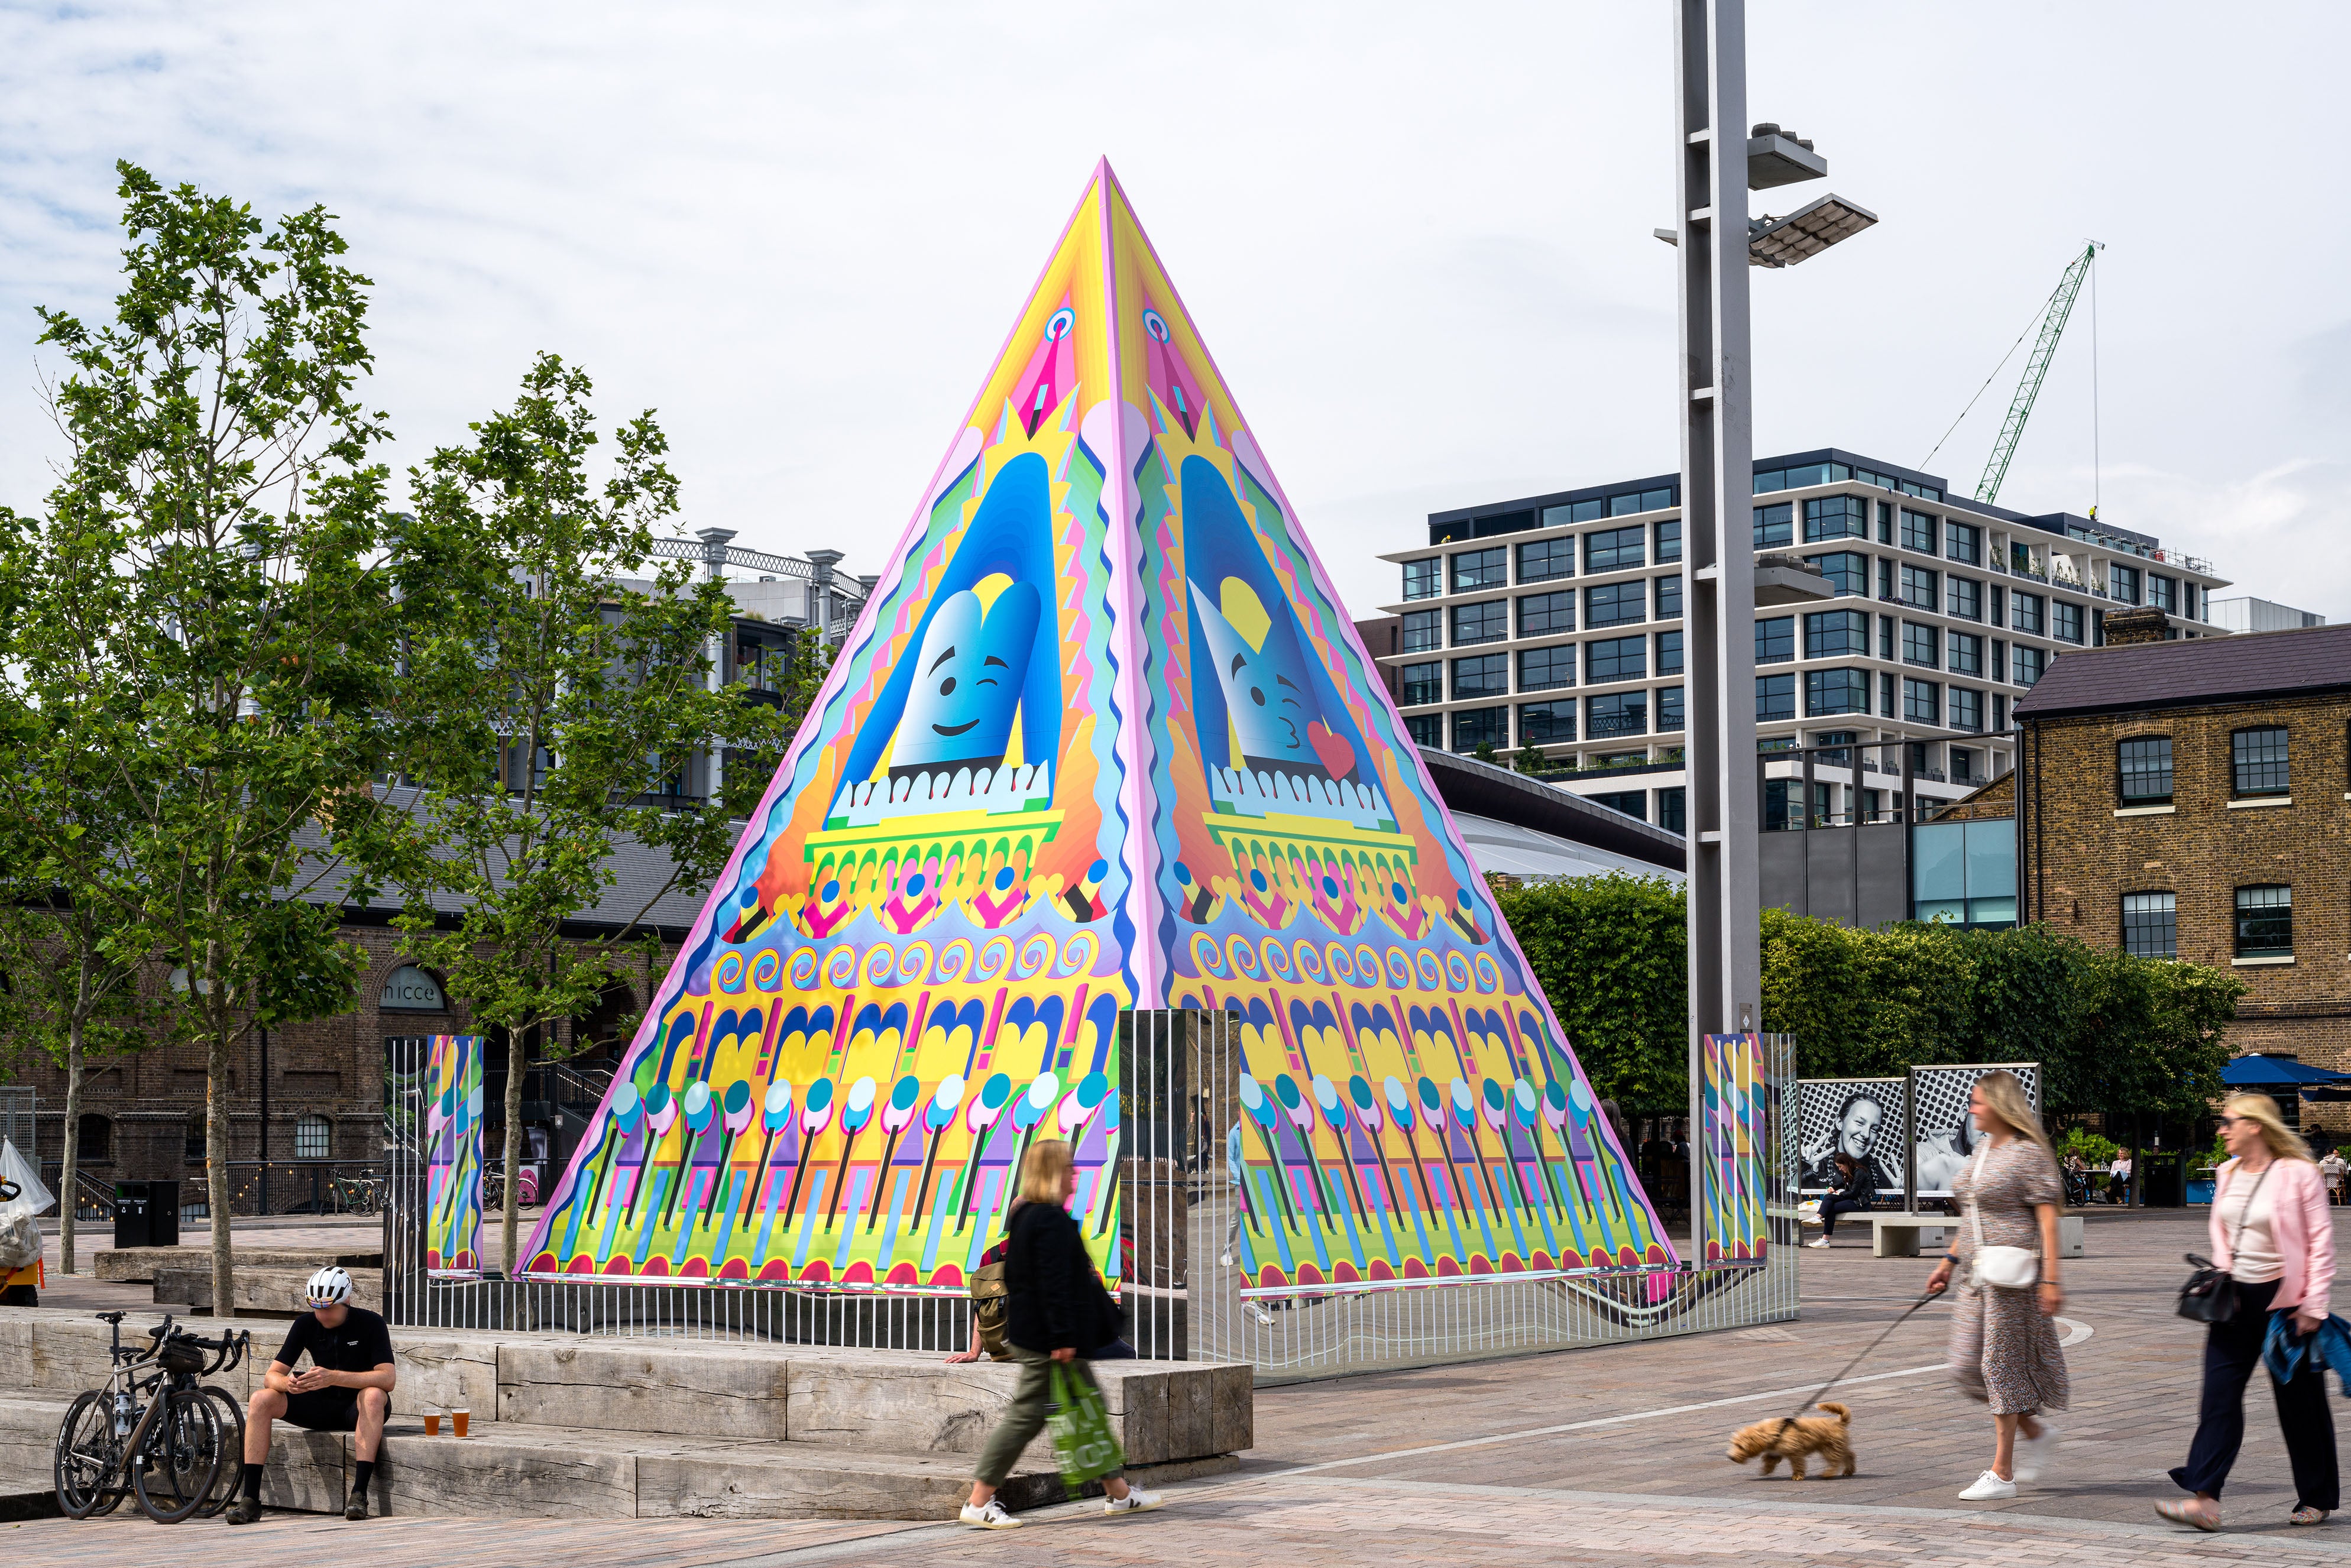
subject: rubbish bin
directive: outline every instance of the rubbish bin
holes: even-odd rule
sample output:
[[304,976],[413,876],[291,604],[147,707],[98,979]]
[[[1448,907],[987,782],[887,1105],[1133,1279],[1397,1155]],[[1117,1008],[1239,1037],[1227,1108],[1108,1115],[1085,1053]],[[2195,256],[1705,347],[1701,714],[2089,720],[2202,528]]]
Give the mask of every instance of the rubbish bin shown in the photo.
[[2135,1174],[2143,1185],[2142,1206],[2152,1207],[2182,1207],[2186,1202],[2184,1156],[2181,1153],[2142,1151],[2135,1166]]
[[115,1184],[115,1248],[179,1245],[179,1180],[119,1181]]

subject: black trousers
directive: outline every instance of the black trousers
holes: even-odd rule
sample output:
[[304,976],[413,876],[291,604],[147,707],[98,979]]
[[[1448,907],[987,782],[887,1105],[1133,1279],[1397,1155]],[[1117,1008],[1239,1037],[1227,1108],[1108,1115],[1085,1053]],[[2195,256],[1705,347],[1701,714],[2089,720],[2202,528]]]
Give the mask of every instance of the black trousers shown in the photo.
[[1860,1200],[1838,1195],[1833,1195],[1823,1199],[1819,1209],[1824,1237],[1833,1237],[1838,1215],[1865,1210],[1868,1206]]
[[[2269,1306],[2279,1286],[2273,1282],[2238,1285],[2239,1309],[2229,1322],[2208,1325],[2199,1417],[2187,1465],[2170,1470],[2171,1479],[2185,1490],[2220,1496],[2241,1448],[2244,1432],[2243,1396],[2248,1382],[2262,1364],[2261,1353],[2270,1324]],[[2271,1383],[2300,1505],[2333,1511],[2340,1503],[2335,1431],[2325,1389],[2325,1371],[2307,1356],[2291,1384]]]

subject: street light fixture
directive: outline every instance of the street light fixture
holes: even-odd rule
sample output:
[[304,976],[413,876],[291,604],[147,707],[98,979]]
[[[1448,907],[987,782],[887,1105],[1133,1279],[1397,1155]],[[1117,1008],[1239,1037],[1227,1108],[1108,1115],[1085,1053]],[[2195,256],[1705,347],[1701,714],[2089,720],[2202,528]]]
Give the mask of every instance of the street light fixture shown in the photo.
[[[1775,270],[1798,264],[1877,223],[1876,214],[1832,193],[1782,216],[1749,217],[1748,264]],[[1828,166],[1809,140],[1792,137],[1770,121],[1756,124],[1747,144],[1747,187],[1751,190],[1771,189],[1825,177]],[[1678,230],[1656,228],[1653,235],[1668,244],[1678,244]]]

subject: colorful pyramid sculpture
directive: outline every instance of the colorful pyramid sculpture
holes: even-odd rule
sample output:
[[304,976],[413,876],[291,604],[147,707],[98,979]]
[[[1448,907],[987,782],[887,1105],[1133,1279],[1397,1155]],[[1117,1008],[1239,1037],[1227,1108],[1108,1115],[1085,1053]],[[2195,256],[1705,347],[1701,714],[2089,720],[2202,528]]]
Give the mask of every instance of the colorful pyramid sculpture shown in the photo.
[[1266,461],[1105,162],[1097,169],[929,490],[643,1024],[525,1253],[532,1276],[728,1281],[915,1292],[959,1291],[1001,1228],[1024,1148],[1040,1135],[1075,1142],[1075,1207],[1107,1278],[1119,1279],[1117,1015],[1127,1008],[1201,1008],[1238,1013],[1245,1054],[1241,1264],[1259,1291],[1345,1289],[1496,1273],[1670,1267],[1674,1254]]

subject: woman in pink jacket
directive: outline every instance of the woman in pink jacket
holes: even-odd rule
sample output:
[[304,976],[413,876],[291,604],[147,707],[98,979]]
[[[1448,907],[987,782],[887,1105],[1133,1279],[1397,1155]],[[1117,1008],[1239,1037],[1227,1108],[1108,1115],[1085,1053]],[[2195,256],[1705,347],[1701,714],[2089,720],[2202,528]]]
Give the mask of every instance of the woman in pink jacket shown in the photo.
[[[2169,1474],[2194,1500],[2157,1504],[2161,1516],[2207,1531],[2220,1528],[2219,1497],[2243,1439],[2243,1390],[2261,1359],[2273,1312],[2291,1312],[2290,1333],[2306,1337],[2326,1321],[2335,1267],[2335,1241],[2325,1185],[2306,1145],[2283,1123],[2275,1102],[2264,1094],[2232,1095],[2224,1104],[2220,1131],[2231,1158],[2220,1167],[2210,1223],[2214,1263],[2235,1280],[2238,1304],[2231,1319],[2208,1325],[2199,1420],[2187,1464]],[[2317,1525],[2340,1505],[2335,1434],[2321,1369],[2309,1355],[2290,1383],[2271,1383],[2298,1494],[2292,1524]]]

